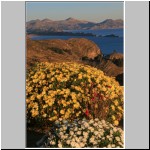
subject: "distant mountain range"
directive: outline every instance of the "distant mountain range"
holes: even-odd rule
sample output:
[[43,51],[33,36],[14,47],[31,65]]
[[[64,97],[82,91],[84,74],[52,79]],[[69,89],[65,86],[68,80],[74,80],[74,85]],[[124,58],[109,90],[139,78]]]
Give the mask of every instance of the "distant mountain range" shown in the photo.
[[26,26],[27,32],[31,33],[42,32],[62,32],[64,30],[91,30],[106,29],[110,29],[123,28],[123,20],[119,19],[117,20],[107,19],[99,23],[92,22],[83,20],[79,20],[72,18],[68,18],[65,20],[54,21],[49,19],[38,20],[40,19],[28,21],[26,24]]

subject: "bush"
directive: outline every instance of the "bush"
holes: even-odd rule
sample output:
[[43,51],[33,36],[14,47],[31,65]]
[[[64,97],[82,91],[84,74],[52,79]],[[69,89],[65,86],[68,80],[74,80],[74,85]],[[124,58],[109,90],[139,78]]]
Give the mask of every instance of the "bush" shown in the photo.
[[54,47],[50,47],[50,50],[54,51],[56,53],[60,54],[64,54],[64,51],[61,49]]
[[95,118],[104,119],[117,126],[122,118],[123,116],[123,89],[118,85],[120,84],[114,80],[116,79],[105,76],[103,72],[95,68],[85,65],[75,63],[71,63],[38,63],[32,68],[27,72],[26,86],[26,90],[27,118],[30,122],[34,121],[41,122],[53,122],[60,118],[73,120],[77,118],[81,118],[85,117],[89,119]]
[[51,147],[60,148],[123,148],[124,142],[123,143],[124,135],[123,130],[120,128],[115,127],[111,124],[102,120],[100,122],[100,120],[96,118],[97,119],[85,120],[86,119],[81,120],[77,120],[71,123],[70,124],[67,120],[63,120],[59,119],[60,120],[56,122],[56,124],[59,128],[58,127],[56,131],[55,129],[55,134],[52,134],[50,131],[47,143],[44,143],[45,147],[48,148],[53,148]]
[[88,60],[90,59],[86,56],[83,56],[82,59],[84,61]]

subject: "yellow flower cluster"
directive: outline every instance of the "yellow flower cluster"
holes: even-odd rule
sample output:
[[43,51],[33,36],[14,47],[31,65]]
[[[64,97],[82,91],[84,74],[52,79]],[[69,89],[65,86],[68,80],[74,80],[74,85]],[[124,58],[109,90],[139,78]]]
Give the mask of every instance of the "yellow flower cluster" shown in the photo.
[[95,117],[94,110],[92,110],[90,106],[94,100],[98,100],[102,102],[100,104],[104,103],[107,105],[99,105],[99,103],[93,105],[101,110],[98,111],[103,111],[107,114],[107,118],[99,118],[101,119],[105,119],[117,125],[121,119],[123,115],[123,90],[115,79],[107,76],[100,70],[90,66],[86,65],[68,62],[64,63],[50,63],[44,62],[46,63],[38,63],[32,68],[27,72],[26,87],[26,93],[27,115],[28,119],[40,118],[51,121],[55,121],[59,118],[68,119],[72,119],[84,117]]

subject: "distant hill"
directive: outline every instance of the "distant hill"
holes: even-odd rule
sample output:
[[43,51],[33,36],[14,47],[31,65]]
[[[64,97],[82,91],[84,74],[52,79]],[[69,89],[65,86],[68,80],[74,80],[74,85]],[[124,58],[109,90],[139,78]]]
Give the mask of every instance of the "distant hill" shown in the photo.
[[97,23],[83,20],[79,20],[71,17],[64,20],[55,21],[48,19],[38,20],[40,19],[28,21],[26,24],[27,33],[28,32],[32,33],[41,32],[60,32],[64,30],[82,30],[87,29],[91,30],[102,29],[110,29],[119,28],[123,28],[123,20],[120,19],[116,20],[109,19],[102,21],[104,22]]
[[104,21],[96,24],[96,25],[90,28],[90,29],[94,29],[92,30],[97,29],[110,29],[123,28],[123,20],[120,19],[116,20],[108,19]]

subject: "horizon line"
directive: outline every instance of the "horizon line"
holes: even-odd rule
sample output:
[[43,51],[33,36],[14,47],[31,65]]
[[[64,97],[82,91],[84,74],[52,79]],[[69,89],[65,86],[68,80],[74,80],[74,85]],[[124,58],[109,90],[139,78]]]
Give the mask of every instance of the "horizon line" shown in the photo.
[[94,21],[96,22],[93,21],[80,19],[75,18],[71,17],[67,17],[66,19],[54,20],[53,20],[49,18],[37,19],[39,18],[35,19],[32,19],[27,21],[26,19],[26,22],[37,20],[41,20],[40,21],[47,19],[53,21],[62,21],[66,20],[70,18],[81,21],[86,21],[96,23],[100,23],[106,20],[120,20],[124,21],[124,20],[120,18],[118,19],[114,19],[108,18],[103,20],[103,21],[98,22]]

